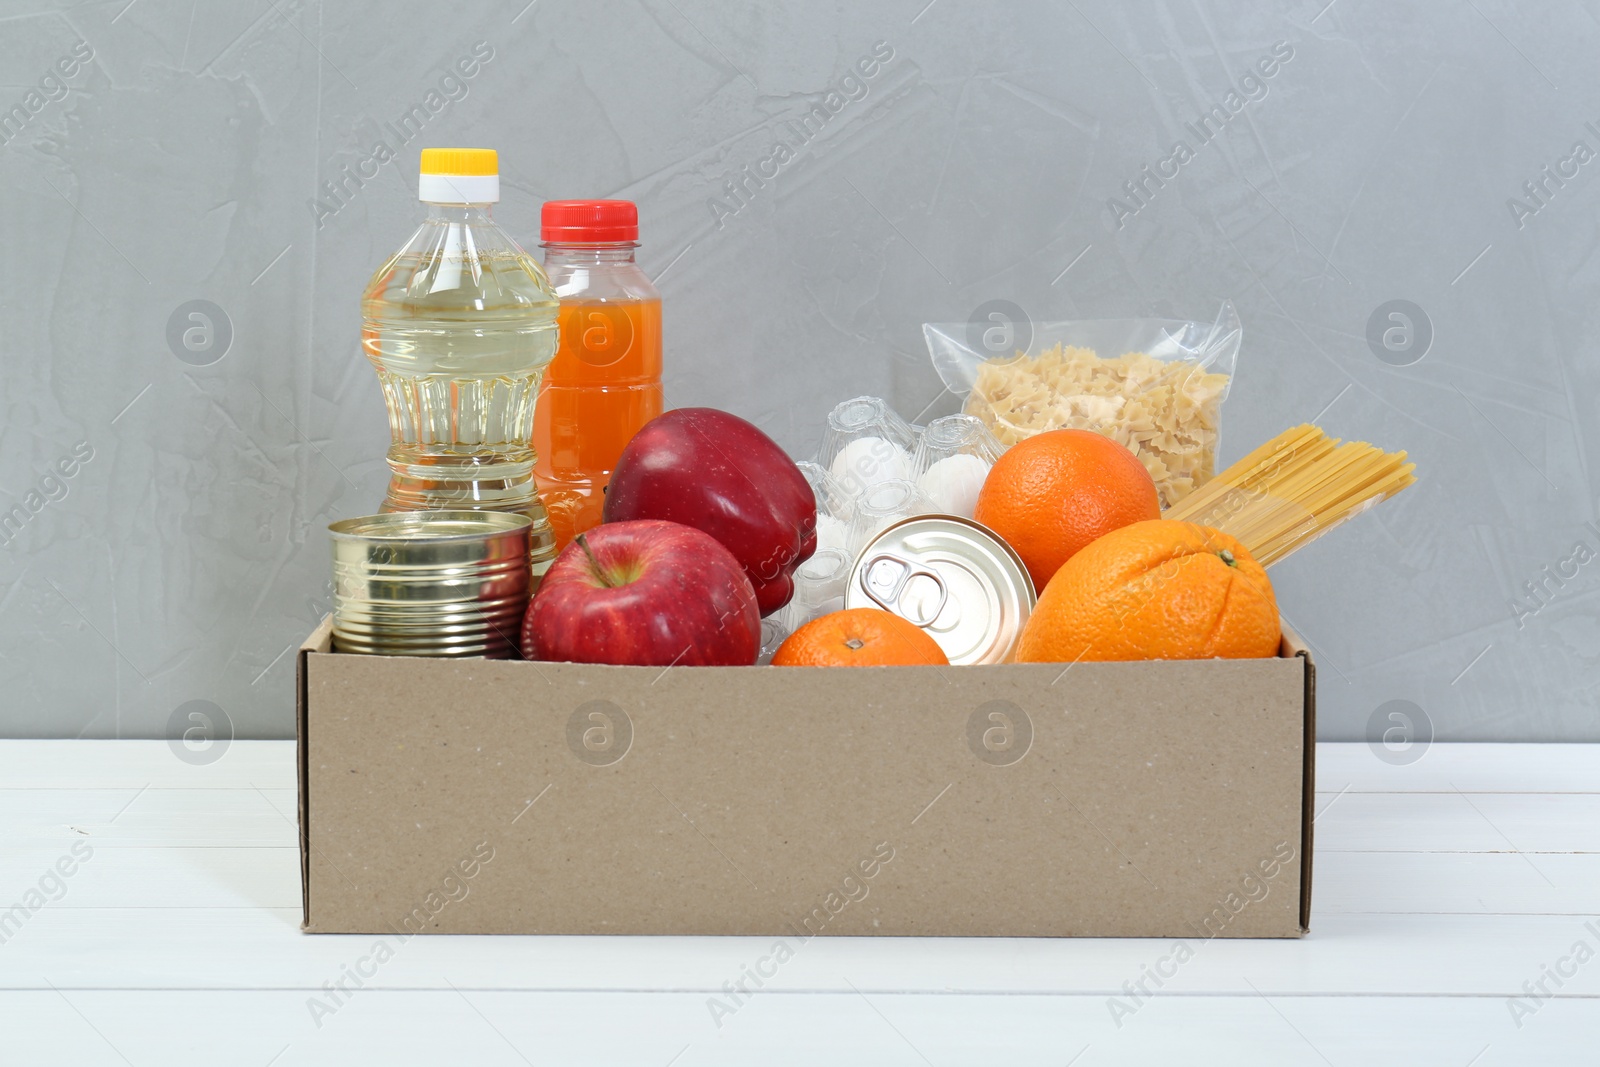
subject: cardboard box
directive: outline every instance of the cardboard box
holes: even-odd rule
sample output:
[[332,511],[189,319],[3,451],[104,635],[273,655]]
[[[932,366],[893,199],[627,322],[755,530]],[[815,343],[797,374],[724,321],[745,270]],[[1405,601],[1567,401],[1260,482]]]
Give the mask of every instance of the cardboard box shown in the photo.
[[497,661],[373,657],[332,653],[327,620],[299,651],[299,796],[305,931],[415,933],[1294,937],[1306,932],[1310,905],[1315,670],[1307,648],[1287,629],[1278,659],[897,668],[641,668]]

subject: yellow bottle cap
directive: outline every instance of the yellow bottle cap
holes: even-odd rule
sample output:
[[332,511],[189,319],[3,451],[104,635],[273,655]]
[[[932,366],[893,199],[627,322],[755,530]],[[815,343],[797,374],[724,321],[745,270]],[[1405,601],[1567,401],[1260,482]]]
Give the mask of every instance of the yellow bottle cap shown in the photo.
[[426,202],[452,204],[495,203],[499,200],[498,160],[496,150],[475,148],[428,148],[422,150],[419,171],[419,199]]
[[492,149],[470,148],[426,148],[421,151],[420,170],[421,174],[468,176],[483,176],[498,175],[497,151]]

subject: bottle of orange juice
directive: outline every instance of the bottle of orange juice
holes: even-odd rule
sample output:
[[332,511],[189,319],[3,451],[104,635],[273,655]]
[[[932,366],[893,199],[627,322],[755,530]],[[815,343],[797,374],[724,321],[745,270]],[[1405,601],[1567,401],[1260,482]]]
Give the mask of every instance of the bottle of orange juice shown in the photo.
[[635,261],[638,232],[636,204],[620,200],[569,200],[544,203],[540,228],[547,274],[559,300],[559,348],[545,374],[534,417],[535,476],[559,549],[579,533],[600,523],[606,485],[625,445],[644,424],[662,412],[661,295]]

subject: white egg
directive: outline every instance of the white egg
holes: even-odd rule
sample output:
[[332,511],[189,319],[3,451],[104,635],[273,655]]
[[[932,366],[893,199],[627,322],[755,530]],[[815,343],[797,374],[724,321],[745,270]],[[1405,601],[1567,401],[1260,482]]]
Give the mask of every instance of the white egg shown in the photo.
[[968,518],[972,518],[979,492],[990,470],[990,464],[979,457],[967,454],[957,454],[935,462],[918,480],[918,487],[929,497],[940,512]]
[[857,498],[866,488],[883,482],[898,479],[909,479],[911,475],[911,458],[905,450],[893,442],[877,436],[866,436],[849,442],[834,458],[829,471],[851,498]]

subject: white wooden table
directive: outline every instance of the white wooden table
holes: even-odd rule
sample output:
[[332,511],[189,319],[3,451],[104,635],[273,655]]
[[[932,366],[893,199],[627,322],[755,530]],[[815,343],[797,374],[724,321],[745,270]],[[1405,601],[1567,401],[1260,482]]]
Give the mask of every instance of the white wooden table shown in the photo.
[[[1173,942],[1130,940],[820,939],[805,945],[761,991],[716,1021],[707,1002],[768,949],[765,939],[414,937],[377,963],[376,938],[301,935],[292,743],[236,742],[212,765],[185,764],[163,742],[0,741],[0,906],[43,902],[33,912],[0,912],[0,1064],[258,1067],[309,1064],[867,1064],[1229,1064],[1477,1067],[1600,1063],[1600,746],[1434,745],[1413,765],[1389,766],[1362,745],[1320,745],[1312,934],[1302,941],[1200,942],[1158,991],[1146,968],[1173,971]],[[1127,992],[1141,977],[1156,996]],[[340,980],[353,994],[327,994]]]

